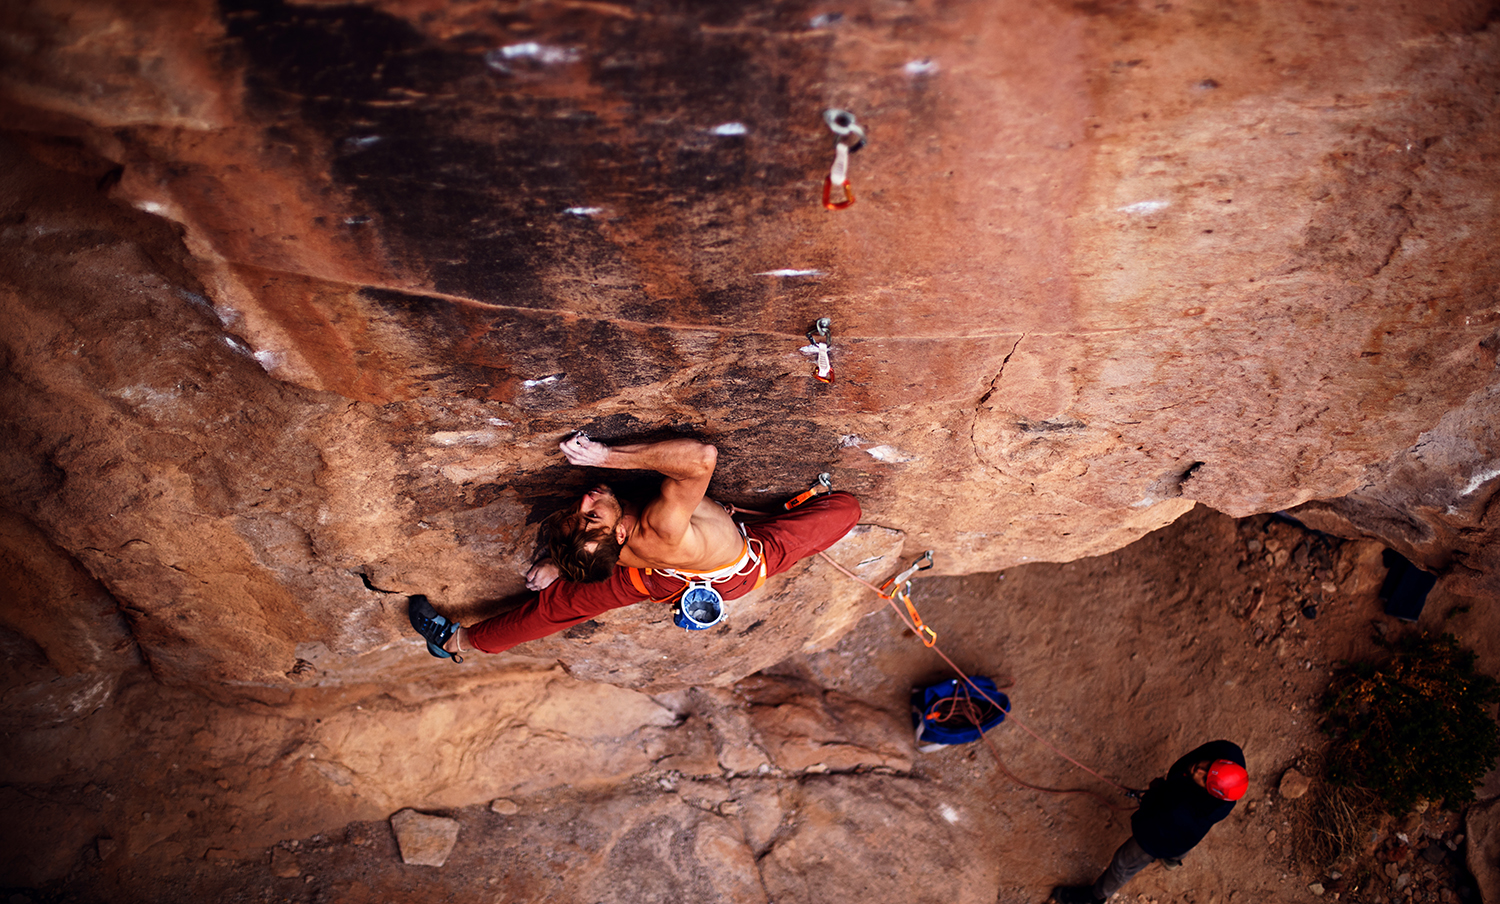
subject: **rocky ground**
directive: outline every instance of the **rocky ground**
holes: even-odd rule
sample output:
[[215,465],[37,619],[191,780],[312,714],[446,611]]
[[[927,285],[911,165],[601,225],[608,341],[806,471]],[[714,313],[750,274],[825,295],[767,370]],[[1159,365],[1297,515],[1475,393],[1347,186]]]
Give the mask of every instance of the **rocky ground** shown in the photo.
[[[1339,661],[1373,654],[1378,638],[1418,629],[1452,631],[1480,654],[1482,671],[1500,673],[1496,607],[1452,597],[1439,584],[1416,627],[1383,615],[1375,596],[1384,570],[1375,544],[1338,540],[1265,515],[1237,521],[1203,508],[1111,555],[1062,564],[1032,564],[999,573],[917,580],[913,596],[943,649],[963,669],[1008,684],[1014,715],[983,744],[918,753],[908,733],[907,700],[912,686],[948,676],[947,667],[886,612],[867,618],[831,651],[793,658],[730,689],[696,689],[656,699],[677,721],[659,733],[599,734],[585,743],[606,751],[648,747],[648,765],[616,780],[576,774],[535,793],[515,790],[465,806],[416,809],[451,820],[457,842],[439,866],[406,864],[389,819],[361,820],[243,852],[195,848],[190,839],[227,831],[216,791],[259,780],[247,764],[196,761],[184,737],[227,731],[229,708],[143,681],[118,698],[106,732],[101,712],[73,729],[7,735],[6,748],[33,761],[33,781],[10,781],[4,790],[8,816],[31,823],[7,830],[7,845],[56,862],[55,878],[18,888],[16,868],[5,879],[11,902],[369,902],[414,899],[463,902],[840,902],[927,901],[1038,904],[1055,884],[1091,880],[1129,829],[1126,797],[1065,762],[1030,731],[1123,786],[1142,787],[1193,745],[1224,736],[1244,746],[1252,779],[1250,795],[1176,871],[1148,868],[1121,895],[1129,904],[1246,904],[1335,900],[1374,904],[1479,902],[1477,887],[1464,865],[1467,828],[1459,815],[1434,807],[1361,836],[1357,861],[1320,861],[1316,833],[1334,824],[1317,774],[1323,743],[1315,703]],[[341,709],[382,705],[347,689],[299,706],[281,743],[289,751]],[[407,701],[399,705],[432,732],[431,705]],[[1051,789],[1090,789],[1097,797],[1025,788],[1010,776]],[[282,799],[263,804],[291,811],[317,802]],[[153,709],[183,729],[176,735],[148,716]],[[388,769],[416,770],[421,762],[390,760]],[[1480,797],[1500,794],[1493,772]],[[154,842],[140,827],[163,826]]]

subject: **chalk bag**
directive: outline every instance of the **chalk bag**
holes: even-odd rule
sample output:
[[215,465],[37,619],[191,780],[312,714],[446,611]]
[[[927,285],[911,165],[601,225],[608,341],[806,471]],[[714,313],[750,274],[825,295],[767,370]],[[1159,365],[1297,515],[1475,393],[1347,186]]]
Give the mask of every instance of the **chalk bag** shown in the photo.
[[973,686],[956,678],[913,690],[911,697],[912,718],[917,742],[925,747],[947,746],[979,741],[982,731],[987,731],[1004,722],[1011,705],[1007,696],[999,691],[993,681],[987,677],[975,676],[969,679]]
[[682,595],[677,611],[674,615],[674,623],[680,627],[690,631],[703,630],[718,624],[723,619],[725,610],[724,601],[719,592],[706,582],[691,582]]

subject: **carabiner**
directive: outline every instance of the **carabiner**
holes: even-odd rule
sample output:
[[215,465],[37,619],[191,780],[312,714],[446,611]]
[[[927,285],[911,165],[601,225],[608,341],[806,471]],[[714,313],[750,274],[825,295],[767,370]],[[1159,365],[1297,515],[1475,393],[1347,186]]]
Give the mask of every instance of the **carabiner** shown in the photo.
[[856,200],[850,182],[846,179],[842,184],[843,200],[838,202],[832,200],[833,183],[831,176],[826,176],[822,196],[822,205],[829,210],[841,210],[850,207]]

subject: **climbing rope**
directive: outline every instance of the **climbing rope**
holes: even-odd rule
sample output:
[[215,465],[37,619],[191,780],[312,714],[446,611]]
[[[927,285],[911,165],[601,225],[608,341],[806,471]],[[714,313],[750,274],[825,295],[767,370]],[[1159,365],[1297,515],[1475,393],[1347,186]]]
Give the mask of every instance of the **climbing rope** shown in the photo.
[[[910,598],[910,578],[915,572],[932,568],[932,551],[929,550],[908,568],[879,587],[847,569],[824,551],[819,551],[818,555],[850,579],[865,586],[888,603],[902,623],[949,665],[962,681],[965,688],[970,689],[992,705],[1007,712],[1007,720],[1013,722],[1057,755],[1103,782],[1116,788],[1132,799],[1137,799],[1140,793],[1104,776],[1072,757],[1015,717],[1013,713],[978,686],[964,670],[936,645],[936,632],[922,622]],[[1120,811],[1133,808],[1117,806],[1095,792],[1085,789],[1053,789],[1029,783],[1016,776],[1006,766],[980,721],[975,721],[975,725],[1002,771],[1011,779],[1024,787],[1049,793],[1088,795],[1110,809]],[[789,509],[814,495],[829,492],[832,482],[825,473],[810,490],[784,507]],[[765,517],[771,514],[727,504],[728,513]],[[895,604],[898,598],[902,599],[908,612],[904,612]]]
[[[855,581],[864,585],[886,601],[905,625],[950,666],[968,688],[996,707],[1005,708],[980,687],[945,653],[936,644],[936,637],[931,628],[919,627],[921,618],[912,619],[895,604],[896,592],[889,593],[860,577],[840,564],[825,552],[820,551],[819,555],[836,569]],[[1137,796],[1137,792],[1097,772],[1066,753],[1011,714],[1007,718],[1059,756],[1086,772],[1133,798]],[[1051,793],[1081,793],[1089,795],[1111,809],[1122,810],[1131,808],[1116,806],[1096,793],[1085,789],[1057,789],[1041,787],[1021,780],[1008,769],[980,723],[975,724],[1003,772],[1014,781],[1026,787]],[[910,602],[909,593],[903,593],[904,601],[914,616],[917,612]],[[903,589],[910,590],[908,581]],[[930,559],[930,550],[924,558]]]

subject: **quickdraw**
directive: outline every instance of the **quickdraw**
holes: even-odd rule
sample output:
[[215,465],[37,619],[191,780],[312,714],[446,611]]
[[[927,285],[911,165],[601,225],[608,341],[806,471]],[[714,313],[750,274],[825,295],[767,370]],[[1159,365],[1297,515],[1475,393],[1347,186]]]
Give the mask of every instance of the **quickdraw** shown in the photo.
[[816,356],[816,367],[815,376],[820,382],[829,383],[835,382],[830,357],[831,329],[831,319],[826,316],[817,320],[814,325],[806,334],[809,344],[801,349],[802,353]]
[[[1065,752],[1019,720],[1010,710],[1009,699],[998,693],[990,693],[937,646],[935,632],[923,625],[910,601],[908,579],[917,571],[932,567],[932,553],[930,549],[910,567],[878,588],[839,563],[824,550],[817,554],[845,576],[865,586],[890,603],[893,609],[923,641],[925,646],[930,648],[949,665],[965,685],[986,701],[1007,712],[1009,720],[1059,756],[1093,776],[1114,787],[1133,799],[1138,799],[1140,792],[1130,789],[1090,768]],[[992,743],[990,748],[1002,770],[1015,781],[1027,787],[1053,793],[1086,793],[1114,811],[1125,809],[1114,805],[1093,791],[1045,788],[1024,782],[1006,769]],[[894,601],[899,595],[906,605],[910,618],[903,616]],[[899,594],[887,590],[901,584]],[[988,735],[981,733],[982,737],[988,742]]]
[[813,497],[831,492],[832,488],[831,473],[823,472],[818,477],[816,482],[807,490],[783,504],[783,510],[790,511]]
[[[854,114],[842,109],[832,108],[824,112],[824,121],[837,137],[835,149],[835,159],[825,180],[822,193],[822,204],[828,210],[843,210],[855,204],[854,192],[847,176],[849,154],[857,151],[865,145],[867,137],[863,128],[857,124]],[[833,201],[833,191],[837,185],[843,194],[843,201]]]
[[887,600],[898,600],[903,603],[917,634],[926,647],[933,647],[938,639],[935,631],[923,622],[910,597],[911,584],[909,578],[918,571],[931,569],[933,565],[933,550],[927,550],[916,562],[881,586],[877,592]]

